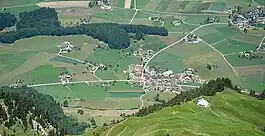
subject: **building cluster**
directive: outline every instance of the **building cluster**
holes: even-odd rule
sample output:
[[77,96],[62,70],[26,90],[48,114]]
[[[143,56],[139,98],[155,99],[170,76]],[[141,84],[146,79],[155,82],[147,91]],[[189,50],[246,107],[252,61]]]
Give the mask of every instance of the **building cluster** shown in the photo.
[[13,84],[9,85],[10,88],[16,88],[22,86],[22,85],[24,81],[25,80],[18,80]]
[[238,55],[240,58],[253,59],[262,58],[262,56],[259,56],[257,52],[258,51],[246,51],[238,53]]
[[72,80],[72,75],[70,74],[63,74],[59,76],[60,79],[63,84],[65,84]]
[[258,22],[262,21],[263,20],[261,19],[265,17],[265,6],[257,6],[257,7],[253,9],[246,12],[242,13],[238,10],[241,8],[235,9],[230,9],[229,12],[230,14],[228,20],[229,25],[237,26],[240,30],[248,31],[247,30],[249,29]]
[[144,71],[143,77],[145,81],[144,89],[148,90],[149,91],[155,90],[158,91],[164,91],[168,92],[177,93],[182,90],[180,86],[180,84],[199,83],[203,83],[206,81],[194,73],[197,71],[191,68],[183,69],[185,70],[180,73],[175,73],[171,70],[160,69],[153,67],[147,67]]
[[64,41],[66,42],[61,43],[58,47],[60,48],[60,53],[68,53],[72,51],[74,47],[70,42]]
[[133,52],[133,55],[137,57],[140,57],[143,63],[147,62],[155,53],[153,50],[144,50],[141,48],[139,49],[138,50]]
[[128,77],[130,79],[137,80],[135,79],[140,79],[142,72],[142,65],[138,64],[131,64],[130,66],[129,64],[129,69],[128,70],[124,70],[123,73],[125,73]]
[[148,66],[142,72],[142,65],[136,64],[137,65],[131,64],[133,65],[130,65],[128,70],[124,70],[124,73],[126,73],[130,79],[137,80],[135,79],[143,80],[145,81],[143,85],[144,89],[148,91],[156,91],[178,93],[182,90],[180,86],[180,84],[199,83],[203,83],[206,81],[194,73],[197,71],[191,68],[183,69],[185,70],[180,73],[175,73],[171,70],[160,69],[153,66]]
[[197,36],[193,33],[189,33],[185,39],[184,39],[186,43],[187,43],[191,44],[192,42],[192,44],[197,43],[200,41],[199,37]]

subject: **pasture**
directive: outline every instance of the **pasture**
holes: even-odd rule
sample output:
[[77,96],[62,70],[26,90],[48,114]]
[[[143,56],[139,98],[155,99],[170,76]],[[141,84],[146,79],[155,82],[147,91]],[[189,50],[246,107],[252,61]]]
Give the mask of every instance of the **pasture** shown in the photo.
[[260,101],[255,98],[253,98],[236,93],[236,91],[227,89],[227,90],[218,94],[214,96],[204,97],[210,104],[211,109],[198,107],[196,104],[199,98],[186,103],[182,105],[163,109],[159,111],[149,115],[145,117],[134,117],[130,118],[123,122],[114,126],[109,126],[91,131],[86,134],[86,136],[93,136],[93,133],[98,133],[104,135],[115,136],[120,134],[122,136],[131,135],[135,134],[141,136],[165,135],[184,136],[194,135],[194,133],[202,135],[245,135],[249,135],[258,136],[264,134],[260,129],[255,129],[264,125],[264,116],[263,112],[265,111],[264,105],[264,101]]
[[[20,40],[11,45],[5,45],[1,48],[0,52],[1,60],[0,74],[1,76],[0,80],[2,85],[7,84],[14,83],[17,79],[24,79],[26,84],[31,83],[35,79],[37,83],[58,82],[60,81],[58,75],[61,72],[69,71],[70,72],[74,72],[77,74],[74,78],[74,80],[85,79],[94,79],[92,75],[81,75],[81,71],[75,71],[78,69],[80,70],[86,68],[86,66],[76,66],[73,64],[81,64],[78,61],[62,57],[56,55],[59,51],[58,45],[64,41],[68,41],[79,48],[81,49],[68,55],[75,58],[84,60],[91,54],[87,53],[94,50],[93,49],[96,45],[96,40],[93,40],[87,36],[81,35],[77,36],[65,36],[61,37],[41,36],[25,39]],[[45,74],[43,73],[51,71],[50,76],[49,73]],[[55,73],[51,73],[54,71],[55,69]]]
[[[236,83],[239,83],[239,81],[235,74],[229,66],[223,59],[221,55],[220,55],[215,51],[207,45],[201,42],[197,44],[177,44],[167,49],[166,52],[172,55],[177,57],[182,58],[181,63],[183,68],[180,70],[183,71],[185,67],[186,68],[190,67],[195,69],[199,72],[195,73],[207,80],[214,79],[214,78],[226,76]],[[211,70],[206,69],[207,64],[214,65],[215,65],[219,67]],[[157,58],[160,58],[158,55]]]
[[[104,79],[112,79],[110,78],[119,79],[125,79],[128,77],[121,71],[128,69],[130,64],[140,64],[140,58],[132,55],[127,55],[127,51],[122,51],[124,50],[118,51],[120,50],[104,49],[100,48],[93,52],[86,60],[94,62],[97,64],[105,64],[103,65],[107,66],[107,70],[103,70],[103,69],[96,72],[96,75],[101,78]],[[113,78],[116,77],[118,78]]]

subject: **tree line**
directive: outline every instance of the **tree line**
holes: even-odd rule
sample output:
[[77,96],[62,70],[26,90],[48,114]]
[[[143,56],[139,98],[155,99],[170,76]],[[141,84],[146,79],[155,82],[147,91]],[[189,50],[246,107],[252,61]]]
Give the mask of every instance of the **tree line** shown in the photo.
[[126,48],[130,46],[130,42],[129,33],[137,34],[137,39],[143,39],[143,35],[154,35],[167,36],[168,32],[166,28],[161,27],[157,27],[142,25],[121,24],[115,23],[96,23],[84,24],[73,27],[65,27],[61,26],[58,20],[57,12],[53,9],[49,8],[42,8],[29,12],[24,12],[19,15],[21,19],[17,24],[17,31],[8,32],[0,34],[0,42],[5,43],[13,43],[17,40],[24,38],[27,38],[37,36],[59,36],[74,35],[85,34],[108,44],[110,49],[121,49]]
[[0,13],[0,31],[2,31],[5,27],[9,27],[14,26],[17,21],[17,20],[15,16],[15,15],[8,13]]
[[8,128],[9,128],[17,123],[14,122],[20,119],[25,129],[25,130],[29,128],[33,128],[32,120],[37,121],[42,127],[46,128],[50,127],[47,125],[51,124],[55,129],[50,131],[57,135],[76,134],[80,134],[84,132],[87,127],[89,127],[88,123],[83,123],[77,122],[77,120],[71,117],[66,116],[61,108],[59,103],[56,103],[54,99],[51,96],[42,94],[38,92],[32,88],[28,88],[25,86],[17,88],[13,88],[5,86],[1,87],[0,94],[0,99],[4,99],[4,105],[8,107],[6,112],[2,105],[0,107],[0,117],[3,124]]

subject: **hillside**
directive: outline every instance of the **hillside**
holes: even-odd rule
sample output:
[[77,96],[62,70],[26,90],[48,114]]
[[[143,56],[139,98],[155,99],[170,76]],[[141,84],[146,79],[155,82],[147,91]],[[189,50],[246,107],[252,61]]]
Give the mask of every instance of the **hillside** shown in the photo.
[[264,116],[265,109],[264,105],[265,101],[261,101],[254,98],[242,95],[235,92],[227,89],[226,91],[219,93],[214,96],[204,98],[211,104],[210,108],[206,109],[199,108],[196,104],[198,98],[192,101],[186,103],[180,106],[171,108],[166,108],[162,110],[149,115],[145,117],[137,118],[130,118],[123,122],[107,128],[100,128],[92,132],[87,133],[86,136],[102,135],[115,136],[133,136],[131,135],[140,136],[156,136],[161,135],[165,136],[169,134],[169,135],[173,136],[208,135],[233,135],[231,136],[240,135],[249,135],[256,136],[265,134],[265,133],[260,130],[265,127],[265,114]]

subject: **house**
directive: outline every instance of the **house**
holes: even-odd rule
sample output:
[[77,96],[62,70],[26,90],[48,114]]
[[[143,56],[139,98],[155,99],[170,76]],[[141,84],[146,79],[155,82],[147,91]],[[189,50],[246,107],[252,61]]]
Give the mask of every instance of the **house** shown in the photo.
[[201,107],[204,107],[205,108],[209,106],[209,103],[204,99],[202,98],[198,100],[197,105]]
[[162,74],[166,77],[169,77],[169,75],[173,74],[173,71],[171,70],[169,70],[165,72]]

